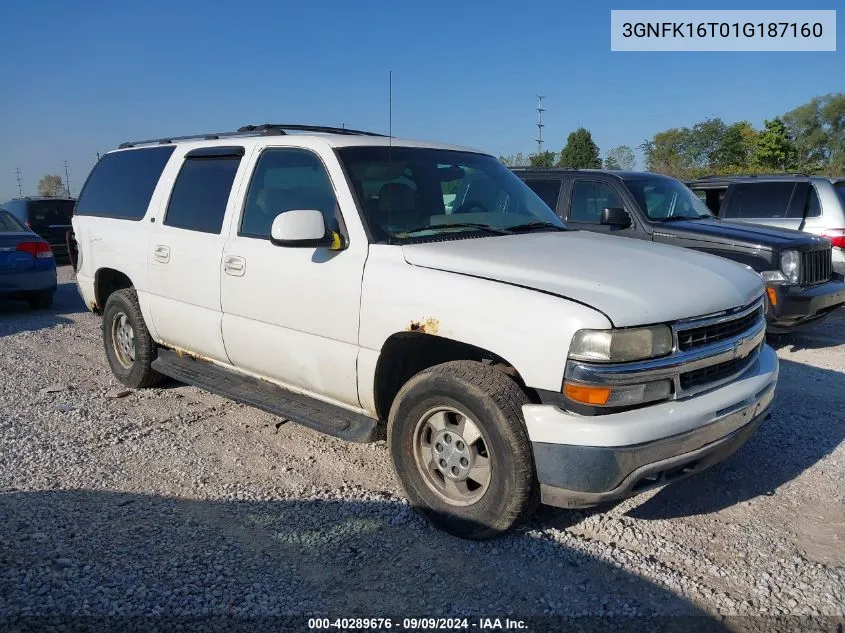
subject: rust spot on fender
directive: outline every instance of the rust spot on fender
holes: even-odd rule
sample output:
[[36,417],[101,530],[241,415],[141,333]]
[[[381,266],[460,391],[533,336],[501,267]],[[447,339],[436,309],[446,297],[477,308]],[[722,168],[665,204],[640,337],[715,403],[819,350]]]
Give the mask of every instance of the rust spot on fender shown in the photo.
[[439,320],[431,317],[430,317],[420,321],[411,321],[407,331],[424,333],[426,334],[437,335],[439,331]]

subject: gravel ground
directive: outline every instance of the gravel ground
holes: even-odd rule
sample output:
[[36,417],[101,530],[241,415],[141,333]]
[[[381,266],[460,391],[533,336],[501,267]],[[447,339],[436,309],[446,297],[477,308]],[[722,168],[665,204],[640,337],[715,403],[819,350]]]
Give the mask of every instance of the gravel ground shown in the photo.
[[[842,630],[845,596],[845,353],[845,314],[840,314],[806,332],[777,342],[782,371],[774,416],[730,460],[680,485],[646,493],[611,507],[575,513],[546,508],[516,533],[491,542],[467,543],[434,530],[409,509],[393,476],[385,444],[350,445],[188,386],[173,383],[151,390],[126,391],[112,378],[102,351],[100,318],[85,311],[65,266],[55,306],[51,311],[31,312],[21,304],[0,304],[0,629],[42,629],[49,621],[25,616],[55,616],[53,622],[128,623],[117,616],[144,616],[167,629],[212,617],[203,624],[278,623],[269,616],[470,617],[534,617],[529,630],[560,626],[546,616],[621,616],[597,621],[605,631],[613,621],[634,628],[678,622],[678,630],[691,631],[691,621],[710,630]],[[283,630],[307,630],[304,619]],[[690,620],[642,616],[697,616]]]

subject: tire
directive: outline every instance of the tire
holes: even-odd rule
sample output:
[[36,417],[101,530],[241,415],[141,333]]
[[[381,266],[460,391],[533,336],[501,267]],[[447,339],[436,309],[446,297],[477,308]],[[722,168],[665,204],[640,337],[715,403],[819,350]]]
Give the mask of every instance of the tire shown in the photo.
[[46,309],[50,308],[53,302],[54,294],[53,290],[49,290],[29,294],[26,299],[31,309]]
[[125,288],[112,293],[106,302],[103,314],[103,337],[105,353],[112,371],[116,378],[124,385],[134,388],[140,388],[152,386],[162,381],[164,377],[150,367],[157,354],[157,347],[145,325],[134,288]]
[[[453,361],[427,369],[411,378],[400,390],[391,407],[387,431],[389,448],[398,477],[412,506],[439,528],[458,537],[476,540],[492,538],[505,532],[534,511],[539,494],[532,452],[522,413],[522,406],[530,401],[514,381],[497,369],[472,361]],[[484,463],[490,473],[485,485]]]

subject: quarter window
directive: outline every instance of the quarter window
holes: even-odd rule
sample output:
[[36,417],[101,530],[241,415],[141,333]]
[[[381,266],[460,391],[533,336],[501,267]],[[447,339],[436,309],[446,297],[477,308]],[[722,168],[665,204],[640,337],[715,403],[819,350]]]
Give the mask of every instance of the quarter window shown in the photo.
[[239,234],[251,237],[269,238],[272,222],[278,214],[289,210],[316,209],[322,213],[329,227],[338,228],[340,223],[335,194],[328,175],[321,160],[310,151],[297,149],[265,150],[260,158],[254,172],[241,222]]
[[618,195],[612,187],[606,183],[594,181],[579,180],[575,182],[572,193],[569,217],[569,221],[599,224],[603,208],[622,208],[623,205]]
[[240,157],[215,157],[187,158],[182,166],[173,189],[164,221],[164,225],[195,231],[217,234],[221,232],[225,212],[235,175],[240,161]]
[[143,218],[163,170],[174,150],[174,146],[156,147],[124,150],[106,154],[92,170],[81,193],[74,214],[136,220]]
[[810,218],[821,216],[821,209],[819,197],[815,187],[810,185],[805,213],[805,217]]

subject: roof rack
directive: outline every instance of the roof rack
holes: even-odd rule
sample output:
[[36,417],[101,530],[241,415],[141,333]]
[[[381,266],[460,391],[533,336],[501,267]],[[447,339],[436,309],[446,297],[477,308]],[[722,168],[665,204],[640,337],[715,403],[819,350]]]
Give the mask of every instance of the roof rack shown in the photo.
[[781,172],[779,173],[742,174],[727,174],[717,175],[717,174],[702,176],[690,179],[691,180],[714,180],[736,178],[757,178],[786,177],[790,176],[797,177],[811,177],[811,175],[803,172]]
[[266,124],[241,126],[237,131],[209,133],[135,141],[121,143],[117,148],[122,149],[134,147],[140,145],[148,145],[155,144],[164,145],[186,140],[215,140],[223,138],[238,137],[257,135],[265,136],[284,135],[289,131],[327,133],[345,135],[357,135],[383,137],[383,134],[346,128],[292,124]]

